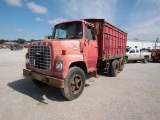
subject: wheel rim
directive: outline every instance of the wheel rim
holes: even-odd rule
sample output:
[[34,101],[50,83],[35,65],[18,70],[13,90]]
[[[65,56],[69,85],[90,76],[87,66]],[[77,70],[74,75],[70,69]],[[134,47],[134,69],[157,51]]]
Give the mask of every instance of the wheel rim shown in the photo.
[[80,75],[74,75],[71,80],[70,87],[70,89],[73,94],[77,94],[80,90],[82,86],[82,79]]

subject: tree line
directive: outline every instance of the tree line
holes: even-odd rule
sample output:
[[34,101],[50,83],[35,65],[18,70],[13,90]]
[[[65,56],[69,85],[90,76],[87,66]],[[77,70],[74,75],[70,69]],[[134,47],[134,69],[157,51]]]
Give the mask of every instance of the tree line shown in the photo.
[[32,42],[39,41],[41,40],[36,40],[32,39],[29,41],[28,41],[24,39],[19,38],[16,40],[10,40],[0,39],[0,44],[4,44],[6,42],[15,42],[19,44],[23,44],[27,42]]

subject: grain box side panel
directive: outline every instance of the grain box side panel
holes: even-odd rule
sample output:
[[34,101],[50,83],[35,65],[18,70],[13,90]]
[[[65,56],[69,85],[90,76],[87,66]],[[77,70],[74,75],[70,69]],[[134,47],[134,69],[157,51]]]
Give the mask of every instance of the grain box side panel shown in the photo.
[[127,33],[124,32],[110,24],[106,22],[103,26],[103,38],[104,48],[103,46],[104,50],[103,50],[105,53],[107,57],[108,54],[110,58],[116,58],[122,56],[124,56],[126,54],[125,47],[126,49],[126,45]]

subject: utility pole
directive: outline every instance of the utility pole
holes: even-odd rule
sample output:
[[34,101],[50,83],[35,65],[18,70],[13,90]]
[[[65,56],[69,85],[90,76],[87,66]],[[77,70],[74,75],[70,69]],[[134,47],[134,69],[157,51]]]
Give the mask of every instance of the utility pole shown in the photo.
[[157,37],[155,44],[155,49],[156,49],[159,39],[159,37]]

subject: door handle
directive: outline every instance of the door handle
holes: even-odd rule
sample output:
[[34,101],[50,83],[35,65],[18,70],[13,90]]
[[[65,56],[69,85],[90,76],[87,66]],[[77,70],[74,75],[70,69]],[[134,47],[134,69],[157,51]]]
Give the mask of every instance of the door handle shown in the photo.
[[98,48],[98,46],[95,46],[95,48]]

